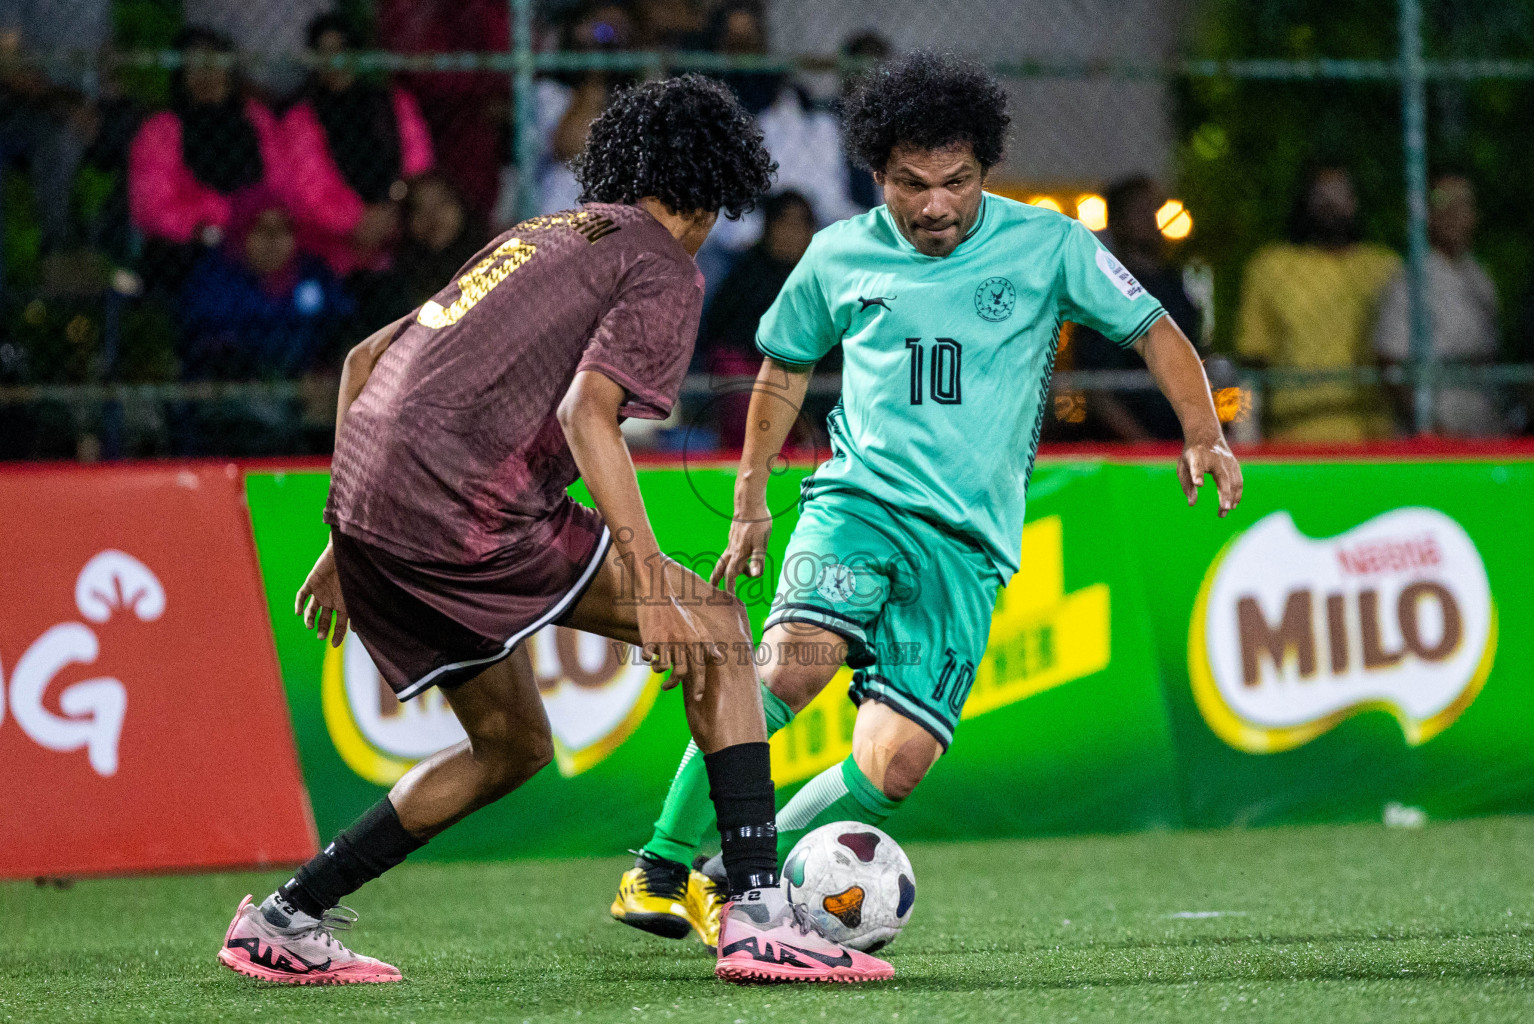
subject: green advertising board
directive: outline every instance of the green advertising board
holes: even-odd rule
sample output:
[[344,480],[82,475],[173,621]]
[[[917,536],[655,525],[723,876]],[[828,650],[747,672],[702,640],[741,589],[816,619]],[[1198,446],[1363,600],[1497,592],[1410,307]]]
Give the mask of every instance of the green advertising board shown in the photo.
[[[1248,466],[1246,498],[1235,515],[1218,520],[1209,501],[1188,510],[1170,464],[1041,463],[1031,483],[1020,573],[1004,589],[955,743],[891,824],[902,838],[964,838],[1377,817],[1391,801],[1421,807],[1434,816],[1534,808],[1534,697],[1519,668],[1529,655],[1531,602],[1518,578],[1534,566],[1534,543],[1510,516],[1534,493],[1534,464],[1260,464]],[[556,742],[556,764],[516,793],[433,840],[428,852],[441,858],[614,853],[644,840],[687,738],[678,695],[606,641],[551,627],[529,643]],[[293,723],[321,835],[345,826],[419,758],[461,737],[450,711],[434,691],[402,707],[380,682],[360,643],[332,652],[304,629],[292,610],[293,595],[324,542],[325,473],[249,475],[247,495]],[[663,549],[706,574],[726,537],[733,471],[724,467],[640,469],[640,484]],[[845,672],[773,742],[774,775],[784,794],[848,754],[853,716]],[[768,496],[776,516],[767,575],[741,587],[756,630],[766,615],[777,565],[795,520],[800,471],[774,478]]]
[[[1163,500],[1171,471],[1155,465],[1118,468],[1119,494],[1134,509],[1147,588],[1159,596],[1147,605],[1177,751],[1183,818],[1189,826],[1376,819],[1387,804],[1400,803],[1443,817],[1534,809],[1534,686],[1528,684],[1534,610],[1527,581],[1534,566],[1534,536],[1521,524],[1534,491],[1534,464],[1457,462],[1351,463],[1261,463],[1245,466],[1245,497],[1235,515],[1188,530],[1185,510]],[[1223,646],[1233,680],[1212,679],[1207,665]],[[1276,670],[1269,647],[1282,651],[1283,671]],[[1257,678],[1248,683],[1246,657],[1254,658]],[[1246,601],[1246,623],[1229,603]],[[1295,628],[1280,642],[1286,612]],[[1246,712],[1233,723],[1229,707]]]

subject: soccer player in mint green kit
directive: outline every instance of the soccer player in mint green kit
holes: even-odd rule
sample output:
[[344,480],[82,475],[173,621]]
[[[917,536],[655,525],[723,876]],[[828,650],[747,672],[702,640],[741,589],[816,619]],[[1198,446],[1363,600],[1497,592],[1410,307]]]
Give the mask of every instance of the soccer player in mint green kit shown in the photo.
[[[948,745],[987,641],[998,590],[1018,569],[1026,487],[1034,462],[1062,322],[1083,324],[1140,353],[1179,417],[1186,441],[1177,471],[1190,505],[1208,472],[1216,483],[1222,517],[1241,499],[1241,472],[1225,442],[1198,354],[1162,308],[1084,226],[1066,216],[983,192],[987,172],[1001,159],[1008,123],[1003,91],[984,69],[941,55],[920,51],[871,73],[850,96],[843,121],[850,148],[874,173],[886,205],[820,231],[760,324],[756,342],[765,358],[753,392],[728,546],[712,577],[730,590],[738,574],[761,575],[773,520],[764,500],[769,468],[797,417],[814,364],[839,343],[844,357],[842,401],[827,418],[833,456],[804,481],[799,515],[765,629],[764,705],[769,733],[782,728],[832,680],[844,652],[858,709],[851,756],[809,782],[777,813],[780,858],[807,830],[842,819],[879,825],[909,795]],[[654,834],[620,885],[612,916],[657,934],[715,941],[720,897],[711,881],[688,867],[712,822],[706,774],[690,746],[672,785]]]

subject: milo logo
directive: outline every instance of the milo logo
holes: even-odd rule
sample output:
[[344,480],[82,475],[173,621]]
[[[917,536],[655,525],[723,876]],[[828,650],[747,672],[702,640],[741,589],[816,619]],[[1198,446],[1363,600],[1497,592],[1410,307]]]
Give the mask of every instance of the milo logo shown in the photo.
[[1202,584],[1190,626],[1189,663],[1194,699],[1209,727],[1233,748],[1255,753],[1282,752],[1310,741],[1353,714],[1380,709],[1395,715],[1409,744],[1421,744],[1449,727],[1476,696],[1492,668],[1497,638],[1496,612],[1483,561],[1469,536],[1451,517],[1430,508],[1405,508],[1386,513],[1333,538],[1311,539],[1300,533],[1287,512],[1272,513],[1232,541],[1212,564]]
[[[566,778],[582,773],[606,757],[627,739],[649,711],[659,690],[659,679],[624,646],[596,636],[550,625],[525,640],[554,741],[557,768]],[[362,643],[349,633],[341,651],[327,648],[321,691],[323,717],[335,748],[352,771],[377,785],[391,785],[420,760],[465,738],[464,731],[439,690],[432,688],[402,705],[382,678]]]

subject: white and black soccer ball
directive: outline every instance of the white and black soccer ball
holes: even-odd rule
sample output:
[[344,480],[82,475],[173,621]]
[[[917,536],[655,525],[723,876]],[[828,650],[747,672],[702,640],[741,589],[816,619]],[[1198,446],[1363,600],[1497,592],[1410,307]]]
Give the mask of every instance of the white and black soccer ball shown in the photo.
[[859,822],[845,821],[821,826],[801,838],[784,862],[782,885],[789,901],[805,906],[833,941],[863,951],[874,951],[893,941],[909,920],[915,900],[914,872],[905,853],[893,839],[877,828]]

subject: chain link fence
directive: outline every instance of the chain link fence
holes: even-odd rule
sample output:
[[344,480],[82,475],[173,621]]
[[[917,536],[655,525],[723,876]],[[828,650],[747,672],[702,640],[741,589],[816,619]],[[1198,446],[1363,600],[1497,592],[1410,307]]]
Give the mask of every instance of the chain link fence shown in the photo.
[[[699,257],[710,291],[696,362],[677,418],[633,436],[636,446],[729,448],[741,426],[755,321],[815,228],[880,202],[872,180],[841,153],[835,108],[851,76],[887,55],[922,46],[950,49],[993,66],[1011,97],[1013,140],[989,187],[1081,218],[1147,284],[1205,353],[1221,411],[1238,440],[1361,442],[1419,433],[1496,437],[1527,432],[1534,360],[1534,181],[1534,0],[1116,0],[914,3],[909,0],[569,3],[493,0],[254,0],[10,0],[0,17],[0,458],[322,454],[330,449],[337,372],[346,347],[434,293],[485,240],[524,216],[570,206],[577,190],[565,164],[610,93],[627,82],[691,69],[724,77],[759,116],[781,167],[780,196],[743,222],[723,224]],[[1088,331],[1065,332],[1046,438],[1062,442],[1175,439],[1178,427],[1140,362]],[[816,383],[801,440],[810,443],[838,388],[834,359]]]

